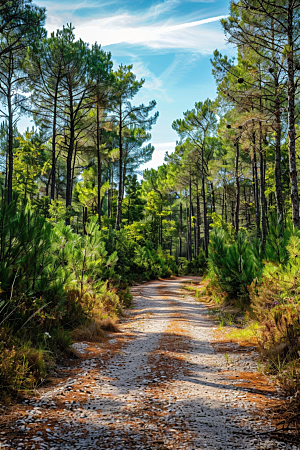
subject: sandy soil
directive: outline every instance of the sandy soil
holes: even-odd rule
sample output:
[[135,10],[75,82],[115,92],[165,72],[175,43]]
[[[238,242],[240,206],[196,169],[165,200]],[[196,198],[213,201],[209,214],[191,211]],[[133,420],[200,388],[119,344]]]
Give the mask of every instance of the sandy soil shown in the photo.
[[70,449],[152,450],[181,449],[288,449],[297,450],[298,446],[281,443],[271,438],[273,429],[268,417],[268,409],[272,403],[278,401],[278,391],[257,370],[255,348],[239,348],[237,344],[220,340],[217,333],[217,325],[209,316],[205,305],[198,302],[183,287],[184,283],[201,283],[201,278],[189,277],[150,282],[131,289],[134,296],[133,309],[126,312],[126,317],[121,323],[122,333],[113,335],[107,343],[100,345],[81,343],[75,346],[82,353],[82,358],[59,368],[57,376],[49,386],[38,390],[35,398],[27,400],[17,407],[3,409],[0,424],[0,449],[49,449],[53,450]]

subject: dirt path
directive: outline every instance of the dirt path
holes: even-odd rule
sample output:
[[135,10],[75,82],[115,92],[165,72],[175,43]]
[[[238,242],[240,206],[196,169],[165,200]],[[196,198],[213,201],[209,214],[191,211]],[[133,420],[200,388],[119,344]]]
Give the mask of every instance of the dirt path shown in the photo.
[[253,352],[235,352],[234,346],[227,345],[225,353],[222,344],[216,344],[214,336],[216,325],[207,315],[205,306],[195,301],[182,287],[184,278],[151,282],[133,289],[134,299],[133,306],[122,326],[123,334],[115,335],[103,346],[79,345],[85,356],[70,367],[61,367],[58,375],[64,378],[47,388],[39,390],[37,397],[22,404],[18,410],[3,410],[0,432],[0,448],[65,450],[70,449],[152,450],[179,449],[279,449],[283,448],[296,450],[300,447],[282,444],[269,438],[272,428],[261,414],[252,414],[262,401],[277,396],[276,391],[262,382],[253,359]]

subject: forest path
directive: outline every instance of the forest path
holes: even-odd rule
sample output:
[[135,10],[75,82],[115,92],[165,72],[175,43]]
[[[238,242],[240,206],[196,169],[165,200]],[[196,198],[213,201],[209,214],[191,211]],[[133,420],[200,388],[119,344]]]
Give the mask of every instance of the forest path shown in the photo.
[[272,428],[268,422],[262,418],[261,413],[253,415],[252,410],[264,400],[276,395],[276,391],[263,382],[253,359],[253,350],[238,352],[233,344],[216,343],[215,337],[216,325],[207,315],[207,308],[192,297],[188,291],[183,289],[183,283],[198,283],[202,280],[196,276],[155,281],[133,288],[133,309],[129,311],[121,326],[123,333],[112,336],[108,343],[101,346],[86,344],[76,345],[84,354],[82,360],[74,362],[72,367],[60,367],[60,376],[65,378],[50,386],[39,390],[36,398],[25,402],[17,411],[8,411],[10,429],[0,433],[0,448],[65,450],[72,449],[148,450],[185,449],[263,449],[298,448],[276,442],[269,437]]

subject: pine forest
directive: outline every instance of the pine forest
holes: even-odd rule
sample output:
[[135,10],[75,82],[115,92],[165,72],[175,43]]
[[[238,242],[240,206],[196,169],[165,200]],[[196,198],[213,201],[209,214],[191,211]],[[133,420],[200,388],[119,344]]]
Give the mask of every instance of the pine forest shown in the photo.
[[[170,124],[178,137],[173,151],[166,152],[163,164],[156,168],[143,169],[143,165],[151,161],[155,147],[151,142],[151,134],[160,118],[156,99],[143,104],[136,100],[145,87],[145,79],[134,74],[134,65],[115,65],[113,54],[103,50],[101,43],[88,43],[76,37],[76,28],[70,23],[49,34],[44,26],[48,11],[29,0],[0,1],[0,398],[3,404],[19,401],[47,380],[61,358],[75,358],[71,343],[79,341],[101,342],[105,333],[118,331],[118,322],[132,306],[131,286],[155,280],[189,276],[202,277],[201,286],[192,290],[198,301],[206,302],[220,327],[234,324],[236,337],[259,348],[263,369],[277,384],[288,400],[284,413],[289,425],[287,433],[299,432],[300,402],[300,247],[299,175],[300,165],[300,0],[231,0],[227,17],[220,20],[225,38],[235,53],[234,57],[216,49],[211,57],[211,72],[216,88],[216,97],[198,101],[204,94],[195,92],[194,103]],[[23,117],[31,118],[33,125],[23,133],[18,130]]]

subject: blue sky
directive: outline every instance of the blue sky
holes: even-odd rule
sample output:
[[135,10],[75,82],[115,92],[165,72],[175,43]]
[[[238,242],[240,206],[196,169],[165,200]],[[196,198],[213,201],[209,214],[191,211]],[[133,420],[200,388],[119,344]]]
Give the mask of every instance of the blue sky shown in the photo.
[[135,1],[123,0],[35,0],[36,3],[47,8],[47,18],[46,27],[50,32],[67,23],[72,23],[75,27],[75,35],[92,44],[96,41],[107,51],[111,52],[116,68],[120,63],[133,65],[133,72],[140,78],[145,78],[145,84],[134,100],[134,103],[148,102],[155,98],[160,116],[152,131],[152,142],[156,149],[152,160],[146,167],[156,167],[163,162],[165,151],[173,152],[177,136],[171,127],[172,121],[182,116],[182,112],[193,107],[195,101],[205,100],[207,97],[214,98],[216,90],[214,80],[211,74],[210,58],[216,48],[225,53],[234,52],[227,47],[219,18],[226,16],[229,10],[229,0],[139,0]]

